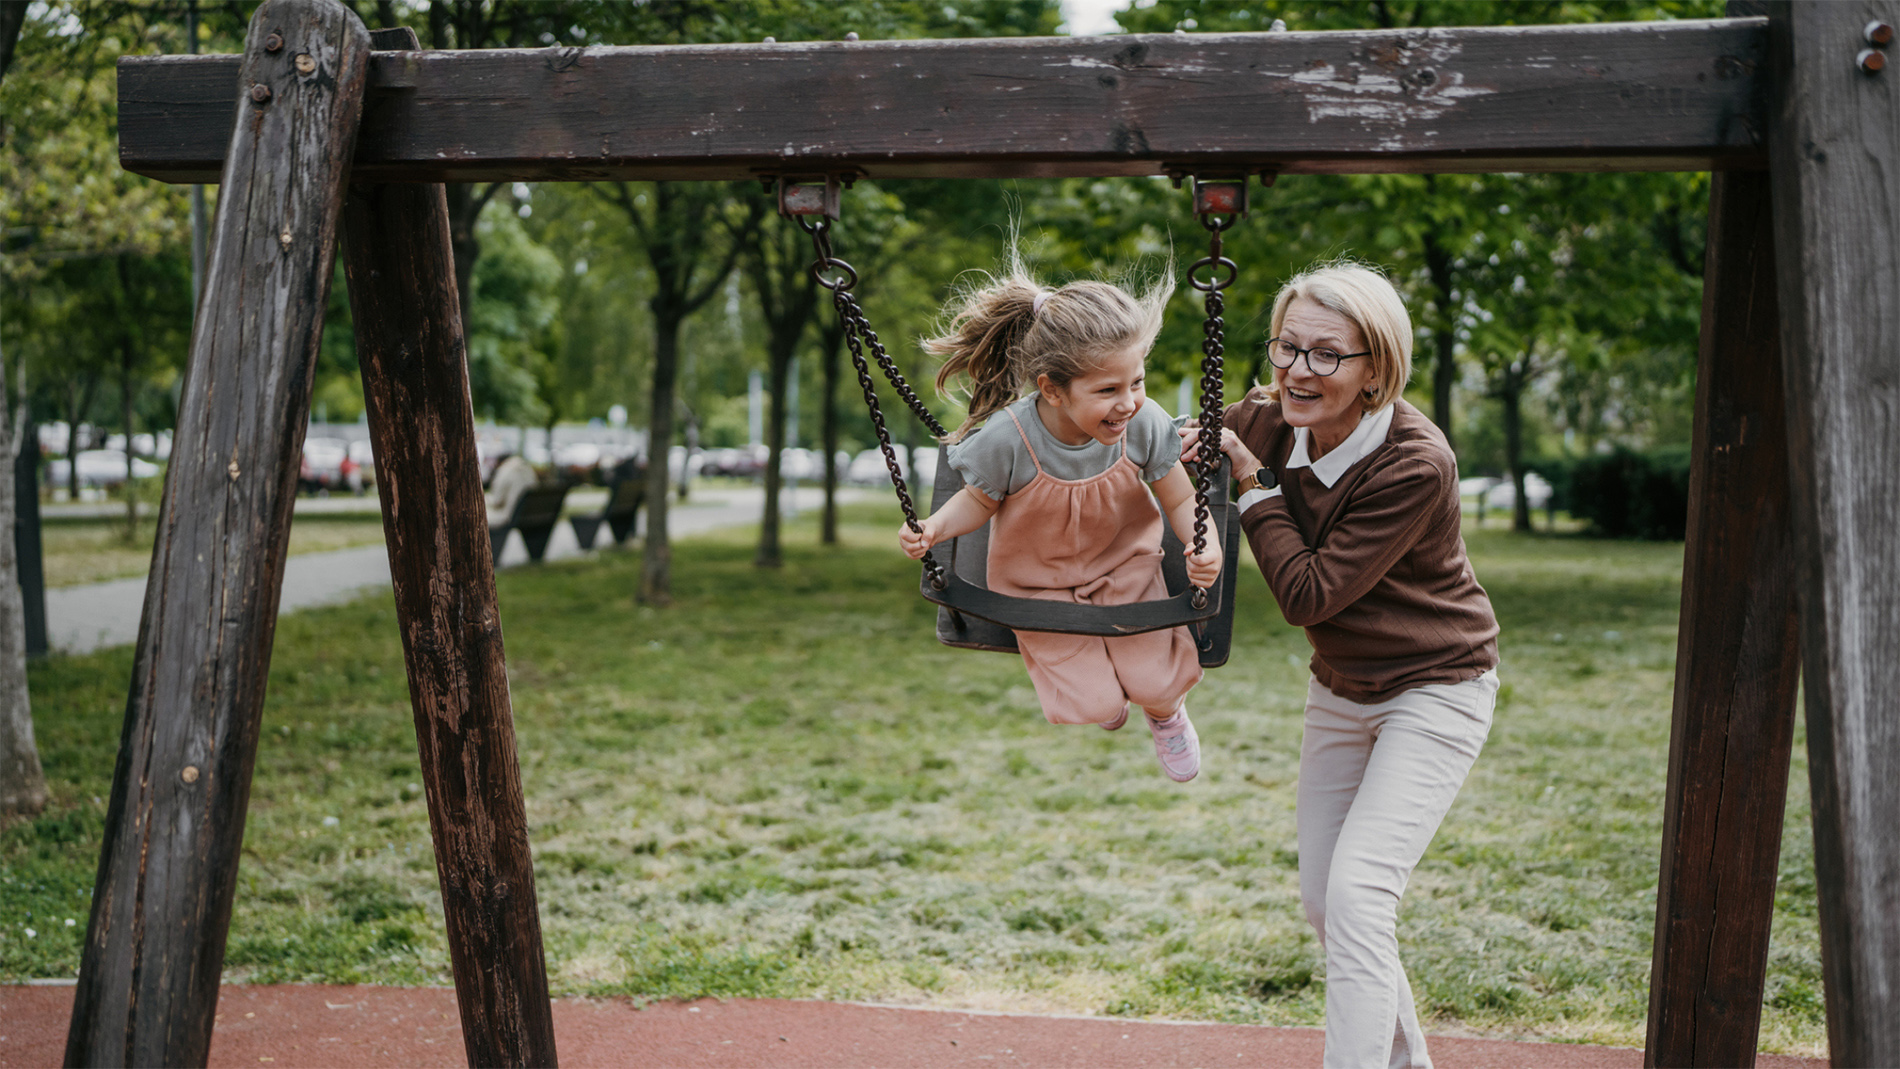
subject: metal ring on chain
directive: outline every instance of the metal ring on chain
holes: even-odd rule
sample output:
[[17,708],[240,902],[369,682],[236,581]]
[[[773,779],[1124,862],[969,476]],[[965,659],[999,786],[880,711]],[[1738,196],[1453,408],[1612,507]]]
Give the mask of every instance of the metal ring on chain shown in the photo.
[[[1202,292],[1213,293],[1228,287],[1237,279],[1237,265],[1231,260],[1224,257],[1209,256],[1196,261],[1188,270],[1188,279],[1193,288]],[[1212,268],[1212,273],[1205,283],[1195,275],[1203,268]],[[1225,278],[1220,277],[1225,271]]]
[[[835,258],[826,258],[814,262],[810,270],[817,285],[834,293],[849,290],[858,283],[858,275],[854,268],[846,262]],[[828,279],[825,272],[834,270],[841,271],[842,275]]]

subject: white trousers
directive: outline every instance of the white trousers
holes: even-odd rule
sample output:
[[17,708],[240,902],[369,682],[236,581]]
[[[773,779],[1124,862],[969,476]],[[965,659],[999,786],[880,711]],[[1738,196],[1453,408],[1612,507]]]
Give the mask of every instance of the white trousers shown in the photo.
[[1465,683],[1421,686],[1382,703],[1366,705],[1343,699],[1314,679],[1309,683],[1297,799],[1298,853],[1303,906],[1325,950],[1327,967],[1325,1065],[1331,1069],[1429,1069],[1431,1063],[1398,951],[1396,924],[1397,907],[1412,872],[1436,832],[1487,737],[1499,684],[1496,669]]

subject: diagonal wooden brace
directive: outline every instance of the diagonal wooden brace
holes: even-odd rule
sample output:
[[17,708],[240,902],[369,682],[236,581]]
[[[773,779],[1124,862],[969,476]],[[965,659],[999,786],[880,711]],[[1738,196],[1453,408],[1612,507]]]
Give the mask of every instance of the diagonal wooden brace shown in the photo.
[[363,105],[370,43],[362,22],[335,0],[268,0],[253,15],[242,60],[237,121],[225,159],[217,225],[180,406],[99,869],[66,1053],[68,1065],[204,1065],[208,1056],[264,696],[311,385],[334,258],[337,225]]

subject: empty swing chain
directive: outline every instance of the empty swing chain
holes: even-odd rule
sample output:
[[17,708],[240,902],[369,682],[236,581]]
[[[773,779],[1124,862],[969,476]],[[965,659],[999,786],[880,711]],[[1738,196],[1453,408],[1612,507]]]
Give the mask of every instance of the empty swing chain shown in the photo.
[[[843,328],[843,333],[884,459],[908,525],[913,532],[922,533],[913,501],[897,460],[863,349],[868,344],[873,361],[920,421],[940,440],[948,433],[897,369],[850,290],[859,281],[856,270],[833,254],[830,239],[830,218],[821,216],[809,222],[803,215],[795,217],[799,225],[812,237],[817,257],[810,269],[817,284],[830,292]],[[948,581],[943,567],[928,550],[921,559],[932,588],[943,591]]]
[[[1191,287],[1206,293],[1200,382],[1202,409],[1193,468],[1195,473],[1195,527],[1192,552],[1195,556],[1204,552],[1210,511],[1209,494],[1212,479],[1218,470],[1223,420],[1224,300],[1221,292],[1237,279],[1237,264],[1222,255],[1222,234],[1241,217],[1237,212],[1223,216],[1212,212],[1202,212],[1199,219],[1210,234],[1210,255],[1194,263],[1187,272]],[[1191,602],[1196,610],[1206,607],[1207,589],[1196,586]],[[1196,276],[1203,267],[1212,269],[1206,281]]]

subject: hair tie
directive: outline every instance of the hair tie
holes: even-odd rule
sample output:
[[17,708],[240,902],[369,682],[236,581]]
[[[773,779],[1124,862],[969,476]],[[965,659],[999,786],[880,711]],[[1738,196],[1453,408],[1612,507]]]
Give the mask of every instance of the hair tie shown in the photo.
[[1032,304],[1032,318],[1039,317],[1041,311],[1048,298],[1052,295],[1053,291],[1042,290],[1037,293],[1033,299]]

